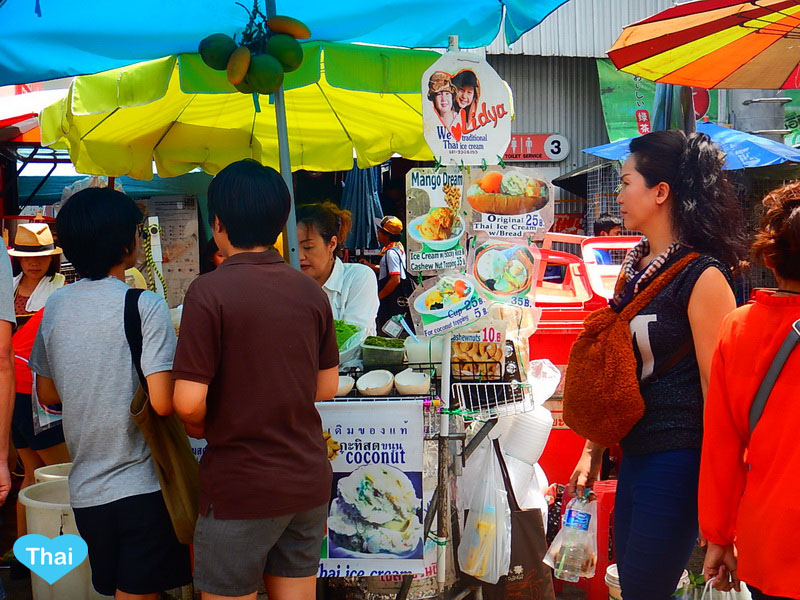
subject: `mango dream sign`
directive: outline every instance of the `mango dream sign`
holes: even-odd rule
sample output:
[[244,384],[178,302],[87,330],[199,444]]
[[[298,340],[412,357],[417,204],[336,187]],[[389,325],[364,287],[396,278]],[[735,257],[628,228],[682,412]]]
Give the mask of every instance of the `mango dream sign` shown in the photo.
[[424,573],[423,504],[423,403],[420,399],[407,401],[327,402],[315,405],[322,419],[324,436],[334,455],[330,458],[333,474],[326,535],[323,541],[318,576],[323,577],[357,577]]
[[511,91],[505,83],[485,60],[474,54],[463,52],[448,52],[424,72],[421,82],[424,136],[435,158],[444,165],[468,165],[497,164],[510,144],[512,111]]

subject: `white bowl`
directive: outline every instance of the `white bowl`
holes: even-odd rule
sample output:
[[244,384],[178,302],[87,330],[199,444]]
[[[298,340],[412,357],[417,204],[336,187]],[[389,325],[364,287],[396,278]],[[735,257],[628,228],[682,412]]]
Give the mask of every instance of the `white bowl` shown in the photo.
[[336,393],[336,397],[345,396],[350,393],[355,383],[355,381],[352,377],[348,376],[341,376],[340,374],[338,381],[338,385]]
[[414,371],[410,368],[398,373],[395,377],[395,385],[399,394],[404,395],[419,395],[428,393],[430,390],[430,378],[428,374]]
[[373,396],[386,396],[391,392],[394,380],[393,374],[387,370],[370,371],[357,379],[356,386],[358,390],[362,395]]

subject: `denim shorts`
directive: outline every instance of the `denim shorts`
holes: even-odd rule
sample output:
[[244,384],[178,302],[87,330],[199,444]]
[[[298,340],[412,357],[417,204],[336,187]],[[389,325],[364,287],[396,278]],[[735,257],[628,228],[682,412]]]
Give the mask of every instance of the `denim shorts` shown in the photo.
[[204,592],[225,596],[242,596],[256,592],[262,583],[264,575],[298,578],[313,576],[318,572],[322,542],[325,534],[328,509],[327,503],[310,510],[271,518],[257,519],[216,519],[211,508],[206,516],[199,515],[194,538],[194,583],[196,588]]

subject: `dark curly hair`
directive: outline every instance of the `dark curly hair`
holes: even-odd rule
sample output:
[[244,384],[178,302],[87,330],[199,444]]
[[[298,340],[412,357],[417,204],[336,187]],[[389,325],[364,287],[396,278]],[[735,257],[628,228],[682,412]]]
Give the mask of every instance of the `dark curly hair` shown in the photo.
[[800,181],[794,181],[772,191],[762,200],[764,212],[761,218],[759,229],[751,249],[754,259],[764,266],[775,270],[781,278],[800,281]]
[[655,132],[633,139],[629,148],[635,160],[637,171],[643,176],[648,187],[653,187],[662,182],[668,183],[673,196],[671,215],[674,229],[680,241],[698,252],[714,256],[730,267],[737,267],[746,254],[747,244],[742,212],[735,190],[722,171],[725,155],[704,133],[692,133],[688,135],[678,129]]

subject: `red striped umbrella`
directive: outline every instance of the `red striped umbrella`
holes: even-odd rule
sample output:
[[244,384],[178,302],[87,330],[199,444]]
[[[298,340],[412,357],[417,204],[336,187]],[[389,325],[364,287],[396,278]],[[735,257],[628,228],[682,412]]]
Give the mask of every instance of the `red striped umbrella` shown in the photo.
[[767,89],[800,88],[800,0],[701,0],[678,5],[625,28],[607,55],[620,70],[654,81],[710,89],[756,88]]

